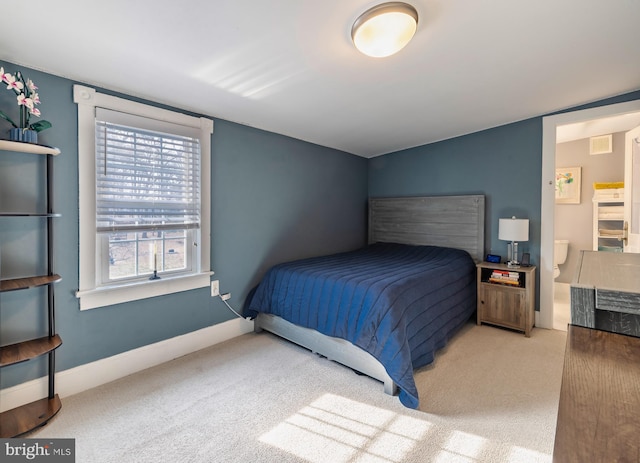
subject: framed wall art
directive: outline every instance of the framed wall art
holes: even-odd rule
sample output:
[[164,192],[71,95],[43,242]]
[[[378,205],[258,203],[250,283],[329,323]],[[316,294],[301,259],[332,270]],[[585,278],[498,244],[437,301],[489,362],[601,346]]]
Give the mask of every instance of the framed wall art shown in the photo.
[[580,204],[581,180],[581,167],[565,167],[563,168],[556,168],[555,187],[555,198],[557,204]]

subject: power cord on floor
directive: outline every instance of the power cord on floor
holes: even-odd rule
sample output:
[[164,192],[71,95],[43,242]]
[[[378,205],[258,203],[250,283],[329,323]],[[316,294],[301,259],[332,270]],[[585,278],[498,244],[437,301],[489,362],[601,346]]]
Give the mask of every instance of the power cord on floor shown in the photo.
[[233,312],[236,316],[240,318],[245,319],[245,317],[244,317],[231,307],[227,301],[230,297],[230,293],[226,293],[222,294],[219,294],[218,296],[231,312]]

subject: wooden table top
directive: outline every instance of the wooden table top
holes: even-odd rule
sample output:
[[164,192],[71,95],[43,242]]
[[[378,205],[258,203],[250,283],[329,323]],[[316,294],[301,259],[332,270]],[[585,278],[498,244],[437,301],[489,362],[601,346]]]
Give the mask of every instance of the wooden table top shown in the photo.
[[581,327],[569,325],[559,406],[553,462],[640,462],[640,338]]

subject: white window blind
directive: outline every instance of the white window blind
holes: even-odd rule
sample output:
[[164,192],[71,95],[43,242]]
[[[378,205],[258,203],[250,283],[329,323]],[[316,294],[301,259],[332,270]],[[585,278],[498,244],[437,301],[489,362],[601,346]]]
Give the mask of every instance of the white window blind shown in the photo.
[[132,231],[189,229],[200,228],[200,149],[199,132],[193,128],[104,109],[96,107],[96,224],[98,233]]

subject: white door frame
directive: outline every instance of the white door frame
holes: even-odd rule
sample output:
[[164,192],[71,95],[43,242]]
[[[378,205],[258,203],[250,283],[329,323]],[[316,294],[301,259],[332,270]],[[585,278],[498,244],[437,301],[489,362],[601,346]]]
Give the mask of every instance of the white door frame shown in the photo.
[[536,313],[536,326],[549,329],[553,329],[553,262],[554,240],[555,195],[556,130],[558,126],[640,111],[640,100],[633,101],[581,110],[543,117],[542,163],[541,186],[541,225],[541,232],[539,274],[540,280],[540,311]]
[[625,133],[625,200],[624,211],[625,226],[628,227],[627,232],[627,238],[624,242],[624,252],[640,253],[640,234],[637,229],[633,234],[632,219],[637,219],[634,215],[637,211],[632,213],[633,203],[633,196],[637,198],[638,194],[636,190],[640,185],[637,185],[635,189],[632,187],[634,175],[634,165],[636,170],[640,169],[640,165],[637,165],[637,161],[634,163],[633,151],[634,139],[640,138],[640,126],[638,126]]

